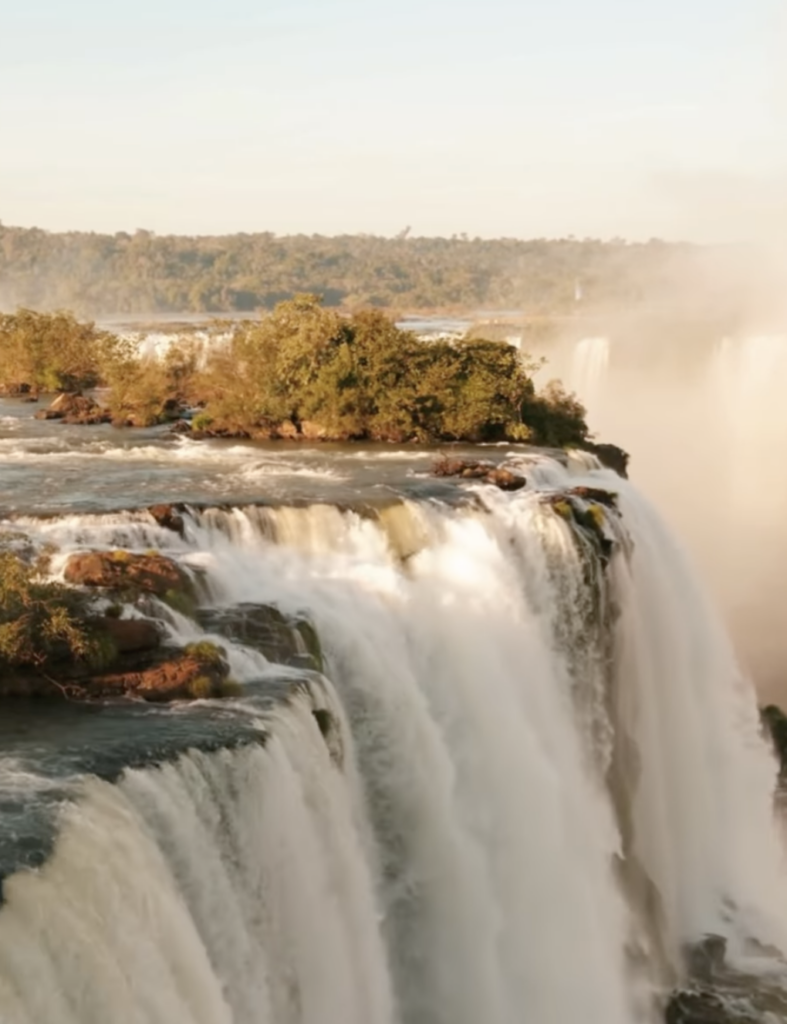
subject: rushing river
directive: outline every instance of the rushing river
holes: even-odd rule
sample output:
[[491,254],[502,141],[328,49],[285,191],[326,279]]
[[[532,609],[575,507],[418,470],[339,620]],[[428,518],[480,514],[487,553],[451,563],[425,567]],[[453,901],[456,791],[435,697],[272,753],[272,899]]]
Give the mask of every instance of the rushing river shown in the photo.
[[[510,495],[486,485],[436,481],[429,475],[434,452],[419,448],[193,442],[156,430],[130,432],[36,421],[32,404],[0,402],[0,525],[6,542],[52,550],[55,576],[71,553],[89,549],[161,552],[204,581],[203,611],[220,617],[196,621],[162,606],[158,611],[170,645],[206,638],[222,646],[242,693],[231,699],[158,707],[137,703],[6,705],[0,723],[0,1020],[5,1024],[653,1024],[673,988],[686,982],[685,950],[709,934],[724,937],[730,967],[775,985],[787,946],[787,887],[772,806],[776,763],[760,732],[755,696],[679,544],[638,489],[583,456],[555,462],[546,453],[483,449],[526,475],[527,487]],[[249,608],[275,608],[285,620],[308,619],[320,640],[323,670],[272,656],[209,625]],[[573,525],[550,499],[581,484],[616,494],[620,513],[575,499],[594,529]],[[183,534],[162,528],[144,508],[159,501],[185,503]]]

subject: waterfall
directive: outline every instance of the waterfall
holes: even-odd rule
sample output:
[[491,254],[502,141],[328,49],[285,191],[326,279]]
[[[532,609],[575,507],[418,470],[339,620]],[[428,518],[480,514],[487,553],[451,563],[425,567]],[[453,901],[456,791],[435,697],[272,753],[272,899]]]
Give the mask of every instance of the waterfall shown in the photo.
[[[312,622],[321,643],[324,675],[296,670],[222,638],[236,676],[251,692],[261,679],[306,679],[287,698],[261,705],[241,696],[226,706],[252,719],[260,740],[217,752],[187,751],[170,762],[124,772],[115,784],[87,775],[60,811],[56,849],[40,871],[19,871],[6,880],[0,919],[0,1017],[11,1024],[181,1024],[577,1024],[651,1024],[664,989],[681,975],[684,946],[710,933],[725,935],[735,962],[745,964],[751,938],[787,949],[787,890],[771,806],[776,766],[759,734],[755,698],[680,547],[637,489],[609,472],[540,461],[534,487],[512,494],[475,486],[476,502],[456,508],[433,501],[398,501],[374,512],[323,505],[195,511],[186,515],[183,538],[154,524],[145,512],[13,522],[8,526],[59,549],[56,571],[69,551],[90,547],[159,548],[201,576],[210,605],[264,604]],[[583,507],[596,527],[581,531],[552,499],[576,483],[615,492],[621,513],[592,502]],[[182,640],[201,635],[198,625],[170,611],[167,628]],[[312,712],[319,703],[340,732],[338,756]]]
[[567,378],[569,388],[577,393],[583,403],[591,410],[598,408],[603,396],[603,389],[610,356],[610,346],[609,339],[605,337],[588,337],[579,341],[574,348],[572,359]]

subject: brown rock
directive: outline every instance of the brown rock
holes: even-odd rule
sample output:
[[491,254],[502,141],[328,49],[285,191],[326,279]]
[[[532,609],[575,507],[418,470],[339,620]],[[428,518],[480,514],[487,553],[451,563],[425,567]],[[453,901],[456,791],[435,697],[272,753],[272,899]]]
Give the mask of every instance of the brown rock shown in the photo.
[[155,521],[161,526],[183,536],[185,527],[183,518],[174,505],[159,504],[154,506],[149,507],[148,511]]
[[320,424],[313,421],[305,420],[300,423],[300,434],[303,439],[308,440],[324,440],[328,438],[329,434],[328,430]]
[[122,551],[77,553],[69,557],[65,567],[65,579],[70,583],[86,586],[120,589],[134,588],[163,598],[169,591],[191,594],[193,590],[190,578],[174,561],[159,553],[136,554]]
[[595,444],[591,442],[587,442],[582,446],[597,457],[602,466],[612,469],[622,477],[627,478],[627,468],[630,457],[626,451],[616,445],[604,443]]
[[159,702],[172,700],[217,697],[222,695],[229,672],[228,666],[218,649],[209,644],[195,644],[182,651],[175,652],[151,665],[135,670],[120,670],[90,677],[82,684],[87,697],[131,696],[150,701]]
[[108,422],[110,418],[108,412],[104,410],[92,399],[84,396],[80,393],[73,393],[65,392],[58,395],[48,407],[36,413],[35,418],[44,420],[59,419],[68,424],[92,424]]
[[110,636],[116,649],[119,654],[155,650],[161,645],[161,636],[158,626],[152,619],[121,619],[106,617],[99,620],[100,628]]
[[496,467],[488,462],[457,459],[451,459],[446,457],[439,460],[433,467],[433,475],[443,477],[459,477],[463,479],[471,479],[494,485],[504,490],[511,491],[523,488],[526,484],[526,479],[504,467]]
[[526,479],[516,474],[505,468],[501,467],[489,472],[485,478],[485,482],[493,484],[503,490],[508,491],[516,491],[526,486]]
[[570,489],[566,493],[570,495],[578,497],[584,500],[598,503],[608,508],[617,509],[617,495],[613,492],[600,488],[596,488],[584,486],[579,486]]
[[284,420],[278,427],[276,432],[279,438],[293,440],[299,438],[299,431],[295,424],[290,420]]

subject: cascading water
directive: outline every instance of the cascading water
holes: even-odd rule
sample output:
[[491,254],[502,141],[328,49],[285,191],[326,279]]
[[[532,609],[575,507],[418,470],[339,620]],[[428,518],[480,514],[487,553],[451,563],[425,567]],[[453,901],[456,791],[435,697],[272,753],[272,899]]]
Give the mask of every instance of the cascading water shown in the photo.
[[610,343],[607,337],[590,337],[580,340],[575,346],[567,380],[570,389],[578,393],[589,407],[596,408],[603,399],[603,388],[610,357]]
[[[710,932],[726,936],[735,962],[745,963],[751,938],[787,950],[787,894],[771,808],[775,766],[759,734],[755,701],[678,546],[635,488],[607,472],[543,461],[525,466],[532,487],[511,495],[478,486],[471,505],[405,501],[361,513],[328,506],[218,509],[186,515],[184,537],[155,526],[146,513],[14,521],[10,526],[66,554],[84,547],[159,548],[200,574],[212,607],[274,606],[287,617],[308,617],[321,641],[324,675],[277,664],[217,634],[249,695],[265,678],[293,683],[283,698],[262,704],[244,696],[224,703],[226,713],[246,717],[260,738],[218,752],[188,751],[163,764],[124,771],[115,783],[83,775],[61,808],[55,850],[41,869],[7,877],[0,919],[0,1017],[11,1024],[191,1024],[577,1024],[648,1024],[657,1017],[658,997],[681,975],[683,947]],[[561,492],[579,483],[617,493],[620,511],[572,498],[589,529],[579,529]],[[201,635],[194,622],[168,611],[169,630],[185,640]],[[314,710],[323,709],[336,731],[330,742]]]

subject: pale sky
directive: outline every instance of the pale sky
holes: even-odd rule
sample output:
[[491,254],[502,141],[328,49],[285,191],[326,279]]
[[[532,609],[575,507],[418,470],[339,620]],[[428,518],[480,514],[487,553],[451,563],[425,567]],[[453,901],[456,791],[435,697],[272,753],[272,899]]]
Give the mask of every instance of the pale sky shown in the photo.
[[780,0],[388,0],[0,0],[0,218],[5,224],[103,231],[150,229],[160,233],[216,233],[247,231],[392,234],[411,224],[414,233],[529,237],[558,236],[730,238],[787,227],[787,24]]

